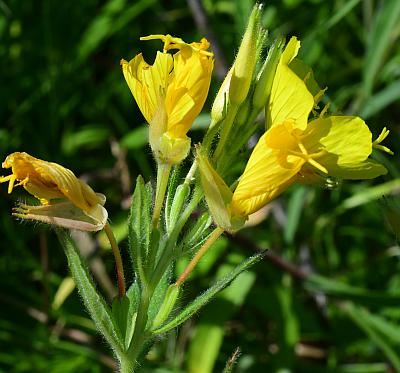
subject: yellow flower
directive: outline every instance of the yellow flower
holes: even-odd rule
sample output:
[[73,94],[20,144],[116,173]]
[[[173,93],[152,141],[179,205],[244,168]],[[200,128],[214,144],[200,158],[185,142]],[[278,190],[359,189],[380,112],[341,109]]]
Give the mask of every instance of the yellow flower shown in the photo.
[[227,230],[233,231],[239,229],[247,217],[260,209],[284,191],[294,182],[313,181],[330,177],[345,179],[370,179],[387,173],[386,167],[368,159],[374,148],[391,153],[389,149],[380,144],[390,132],[384,128],[380,136],[374,142],[368,127],[361,118],[352,116],[336,116],[324,117],[326,108],[314,119],[309,122],[310,113],[315,109],[324,92],[313,79],[311,69],[300,61],[295,59],[300,45],[296,38],[292,38],[282,54],[276,70],[267,111],[268,130],[259,140],[233,193],[212,167],[205,155],[198,150],[198,159],[203,189],[212,215],[217,225]]
[[281,124],[273,125],[261,138],[253,151],[238,185],[233,194],[231,205],[232,214],[240,216],[246,216],[258,210],[280,194],[295,181],[311,180],[325,175],[343,179],[370,179],[387,173],[386,167],[368,159],[373,147],[371,132],[361,118],[346,116],[333,116],[326,118],[318,118],[307,124],[305,130],[300,130],[293,119],[287,119]]
[[[283,53],[277,69],[272,88],[268,111],[271,123],[268,130],[261,138],[253,151],[237,187],[234,192],[230,206],[233,215],[246,216],[258,210],[280,194],[295,181],[307,181],[330,176],[342,179],[370,179],[388,173],[384,166],[368,159],[374,147],[391,153],[390,149],[378,144],[386,138],[389,132],[385,128],[380,136],[373,143],[371,131],[361,118],[350,116],[333,116],[324,118],[324,109],[318,118],[308,122],[309,115],[316,107],[325,90],[320,90],[311,75],[311,69],[295,60],[300,44],[296,38],[292,38]],[[303,79],[298,75],[300,70],[303,74]]]
[[32,195],[38,199],[41,204],[37,206],[22,204],[15,209],[14,215],[22,218],[36,220],[64,227],[90,231],[97,231],[102,229],[106,223],[108,215],[106,210],[103,206],[105,202],[105,196],[95,192],[85,183],[80,180],[69,170],[56,163],[44,161],[33,157],[26,153],[17,152],[9,155],[2,164],[2,168],[11,168],[12,172],[9,176],[0,176],[0,183],[9,182],[7,193],[11,193],[14,187],[21,185]]
[[[151,35],[140,39],[145,40],[161,39],[164,43],[163,53],[158,51],[154,64],[150,65],[144,61],[142,54],[139,54],[129,62],[122,59],[121,63],[124,76],[129,87],[140,109],[146,120],[150,125],[150,143],[157,159],[166,163],[177,163],[187,156],[190,146],[190,140],[186,135],[194,120],[201,111],[208,93],[213,65],[213,54],[208,51],[209,45],[208,41],[204,38],[198,43],[187,44],[182,39],[173,37],[169,35]],[[172,55],[167,52],[174,49],[179,51]]]

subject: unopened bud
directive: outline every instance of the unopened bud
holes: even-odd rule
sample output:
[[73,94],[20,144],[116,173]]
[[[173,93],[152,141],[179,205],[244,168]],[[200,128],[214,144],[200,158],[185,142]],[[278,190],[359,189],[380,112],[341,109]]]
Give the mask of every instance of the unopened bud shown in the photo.
[[211,110],[211,118],[212,120],[209,129],[210,130],[218,123],[222,121],[226,115],[228,105],[229,97],[229,91],[233,68],[231,68],[228,72],[222,84],[221,85],[216,97],[213,103]]
[[215,170],[210,163],[207,157],[200,147],[197,151],[197,157],[201,178],[201,182],[206,200],[208,206],[214,221],[218,226],[226,230],[230,230],[231,224],[231,215],[228,206],[232,199],[233,194],[220,175]]
[[167,291],[163,302],[154,320],[152,325],[152,329],[154,329],[160,326],[168,317],[173,309],[174,306],[179,295],[179,291],[180,289],[178,285],[174,284],[173,284],[171,285],[170,285]]
[[231,79],[229,91],[229,97],[231,102],[236,105],[240,105],[244,101],[247,96],[252,80],[257,58],[257,43],[261,29],[260,25],[261,7],[260,5],[256,4],[250,16],[249,21],[233,66],[232,78]]
[[169,216],[169,225],[168,230],[171,232],[177,221],[180,216],[182,209],[188,195],[189,195],[190,189],[189,185],[187,183],[183,183],[177,187],[172,203]]
[[250,111],[250,105],[249,100],[246,100],[240,107],[236,116],[235,121],[235,122],[237,126],[241,127],[246,124]]
[[282,51],[284,44],[283,39],[279,39],[274,42],[269,51],[268,55],[262,67],[257,79],[254,93],[253,98],[253,105],[255,109],[259,110],[263,108],[267,103],[271,93],[272,85],[276,70]]

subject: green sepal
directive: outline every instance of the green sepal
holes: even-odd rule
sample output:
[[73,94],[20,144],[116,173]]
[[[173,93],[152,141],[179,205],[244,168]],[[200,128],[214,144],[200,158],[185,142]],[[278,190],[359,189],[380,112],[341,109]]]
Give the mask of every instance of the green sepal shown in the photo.
[[143,261],[147,256],[149,252],[151,228],[152,189],[150,184],[145,185],[142,177],[139,175],[137,179],[135,190],[132,197],[130,215],[128,220],[129,232],[129,240],[130,254],[137,279],[141,284],[144,280]]
[[251,266],[256,263],[263,257],[264,253],[259,253],[247,259],[237,266],[229,273],[225,276],[219,280],[211,287],[206,291],[199,296],[191,303],[185,308],[175,317],[170,321],[165,324],[159,328],[153,331],[153,334],[159,334],[164,333],[180,325],[194,314],[201,308],[205,305],[218,293],[225,288],[241,273],[246,270]]
[[169,225],[167,229],[168,234],[169,233],[171,232],[180,216],[180,214],[190,192],[190,188],[188,184],[184,183],[183,183],[176,188],[176,192],[174,196],[170,211],[169,220]]
[[85,306],[94,322],[97,329],[104,337],[110,346],[118,356],[122,355],[125,349],[124,348],[123,340],[118,327],[115,323],[110,308],[106,303],[104,299],[97,290],[90,275],[86,264],[81,257],[78,249],[66,230],[56,229],[57,235],[66,255],[71,274],[82,298]]

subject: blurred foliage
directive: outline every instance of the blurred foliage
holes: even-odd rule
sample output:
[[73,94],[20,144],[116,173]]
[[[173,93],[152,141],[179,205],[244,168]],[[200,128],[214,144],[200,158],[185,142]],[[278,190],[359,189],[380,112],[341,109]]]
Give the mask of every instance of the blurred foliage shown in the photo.
[[[296,265],[294,272],[267,259],[242,275],[199,315],[157,343],[149,352],[143,371],[204,373],[223,370],[227,361],[239,346],[241,352],[226,369],[236,372],[377,372],[400,371],[400,249],[397,238],[400,232],[399,171],[397,156],[375,155],[390,170],[390,175],[369,183],[340,183],[334,180],[330,186],[294,186],[280,199],[272,203],[261,223],[240,233],[240,237],[228,237],[220,241],[201,263],[184,297],[192,298],[216,276],[221,276],[241,260],[253,253],[253,247],[272,248],[284,259]],[[199,1],[111,0],[89,0],[82,2],[0,0],[0,158],[14,151],[25,151],[40,158],[60,163],[73,170],[108,198],[107,206],[122,249],[126,248],[125,222],[132,181],[140,173],[148,181],[155,170],[146,137],[146,127],[121,74],[118,60],[131,58],[141,50],[149,62],[159,44],[139,41],[140,35],[170,33],[189,41],[203,37],[204,30],[197,28],[189,5]],[[39,225],[21,224],[10,216],[11,207],[19,200],[27,198],[22,189],[9,197],[4,186],[0,188],[0,227],[2,239],[0,261],[0,372],[109,372],[115,367],[110,353],[98,336],[69,280],[65,257],[51,230]],[[271,0],[266,3],[263,21],[272,38],[279,35],[297,35],[302,41],[301,57],[312,66],[320,85],[329,87],[328,94],[333,112],[360,114],[367,120],[375,136],[385,124],[392,131],[387,145],[399,154],[400,82],[400,2],[396,0]],[[254,2],[250,0],[202,0],[209,23],[206,34],[212,29],[227,66],[233,59],[246,21]],[[96,281],[109,300],[115,294],[112,256],[103,238],[77,234],[76,238],[89,262]],[[210,104],[220,82],[215,75],[208,102],[191,135],[195,140],[201,138]],[[300,275],[305,271],[313,274],[304,281]]]

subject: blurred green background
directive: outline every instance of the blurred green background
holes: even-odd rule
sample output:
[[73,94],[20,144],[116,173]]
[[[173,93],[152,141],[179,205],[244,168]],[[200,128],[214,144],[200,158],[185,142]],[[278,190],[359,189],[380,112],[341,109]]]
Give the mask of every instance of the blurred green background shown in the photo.
[[[386,143],[396,153],[393,157],[376,153],[373,157],[386,165],[390,174],[370,182],[333,182],[331,186],[295,186],[271,204],[258,225],[221,240],[201,263],[184,296],[184,301],[190,300],[215,278],[258,248],[273,248],[275,253],[245,273],[192,320],[160,341],[151,349],[143,366],[143,372],[185,372],[194,373],[221,372],[230,356],[240,347],[234,372],[400,372],[400,250],[397,239],[400,228],[400,179],[398,166],[400,117],[400,2],[396,0],[271,0],[266,2],[263,23],[273,37],[280,35],[296,35],[302,40],[301,57],[312,66],[320,86],[328,86],[327,96],[333,113],[358,114],[368,121],[375,138],[384,125],[392,131]],[[146,136],[146,126],[123,78],[119,64],[121,58],[130,59],[141,50],[150,63],[160,43],[138,41],[142,35],[169,33],[190,41],[206,36],[212,41],[216,57],[216,67],[208,102],[190,134],[194,141],[201,138],[212,100],[227,68],[232,61],[254,1],[248,0],[165,0],[109,1],[0,0],[0,159],[14,151],[25,151],[39,158],[58,162],[71,169],[108,198],[107,207],[122,249],[126,248],[125,222],[133,182],[139,173],[148,181],[155,170]],[[29,198],[21,187],[8,197],[6,185],[0,186],[0,372],[111,372],[116,367],[109,350],[98,336],[69,277],[64,255],[51,230],[41,225],[16,221],[10,214],[12,206]],[[112,255],[103,237],[76,233],[75,237],[86,257],[99,287],[109,300],[115,293]]]

